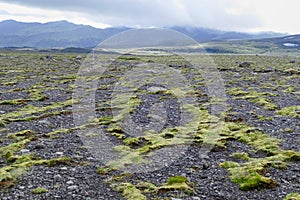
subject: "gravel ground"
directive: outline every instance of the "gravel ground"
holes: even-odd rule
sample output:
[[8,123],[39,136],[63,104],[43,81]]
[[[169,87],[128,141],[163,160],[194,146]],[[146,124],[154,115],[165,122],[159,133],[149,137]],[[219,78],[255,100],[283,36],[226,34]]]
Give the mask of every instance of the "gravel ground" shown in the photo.
[[[64,156],[72,158],[72,163],[54,166],[38,165],[30,167],[27,172],[18,178],[17,184],[9,188],[1,188],[0,199],[6,200],[13,199],[123,199],[122,194],[114,190],[106,180],[121,175],[123,171],[113,171],[102,175],[96,172],[98,167],[103,166],[87,148],[75,131],[50,137],[45,135],[60,128],[69,129],[75,127],[72,114],[59,114],[52,116],[48,116],[32,120],[11,122],[1,129],[0,135],[3,139],[8,134],[28,129],[34,131],[37,139],[30,142],[16,154],[32,153],[37,158],[49,159]],[[288,194],[295,192],[300,193],[300,161],[289,162],[289,167],[283,170],[268,168],[265,175],[277,181],[278,186],[273,188],[261,188],[248,191],[241,191],[238,185],[232,182],[226,169],[219,167],[220,163],[230,160],[241,163],[242,161],[234,159],[230,155],[235,152],[246,152],[252,157],[264,157],[264,152],[254,152],[251,146],[235,140],[228,140],[224,149],[216,146],[204,156],[201,152],[201,145],[193,143],[172,163],[168,163],[158,170],[140,173],[131,173],[121,181],[136,184],[141,181],[150,182],[158,186],[166,182],[167,178],[176,175],[185,176],[193,188],[193,194],[188,194],[181,190],[162,191],[144,194],[149,199],[187,199],[196,200],[200,199],[223,200],[243,200],[248,199],[281,200]],[[35,77],[44,76],[49,76],[49,81],[43,92],[48,98],[43,101],[34,101],[29,104],[39,106],[46,106],[54,102],[61,102],[72,98],[72,91],[70,87],[74,80],[64,83],[55,82],[55,77],[77,73],[78,67],[76,56],[70,54],[68,59],[59,59],[69,55],[56,55],[54,60],[38,59],[43,54],[32,54],[31,61],[40,66],[26,72],[30,78],[25,82],[19,81],[16,85],[0,85],[1,100],[24,99],[28,98],[27,90],[38,82]],[[234,96],[228,95],[227,103],[233,118],[240,119],[251,126],[259,128],[265,133],[282,140],[280,147],[284,149],[292,149],[300,152],[300,134],[299,118],[284,116],[276,116],[274,111],[266,110],[261,106],[244,99],[234,99]],[[241,79],[249,76],[253,72],[253,68],[240,71],[220,70],[227,88],[239,87],[248,88],[257,88],[257,91],[271,91],[279,95],[269,99],[280,109],[287,106],[300,105],[299,93],[283,93],[281,89],[273,90],[261,87],[261,83],[270,83],[270,77],[285,79],[286,83],[294,87],[295,91],[299,91],[300,76],[290,79],[291,75],[276,75],[277,72],[271,72],[254,74],[258,81],[249,81]],[[164,100],[160,92],[156,94],[141,94],[137,96],[143,101],[131,115],[136,123],[146,128],[149,121],[147,117],[152,104],[162,100],[167,111],[167,120],[164,128],[177,126],[180,121],[179,102],[170,95],[164,95]],[[100,104],[109,100],[112,93],[113,84],[117,81],[115,77],[123,73],[116,71],[114,76],[99,80],[99,87],[109,85],[107,89],[96,91],[96,103]],[[2,73],[11,67],[4,63],[9,63],[18,69],[22,69],[22,65],[28,64],[29,60],[22,60],[26,55],[0,57],[3,66]],[[25,105],[0,105],[0,110],[2,115],[18,110]],[[111,110],[100,108],[96,117],[111,115]],[[38,187],[46,188],[48,192],[41,194],[33,194],[32,190]],[[13,73],[7,73],[0,79],[3,83],[11,81]],[[232,58],[228,55],[229,65],[237,65],[235,61],[238,57]],[[198,96],[198,102],[207,102],[207,95]],[[67,110],[72,111],[72,106],[68,105],[55,111]],[[124,60],[113,64],[117,66],[129,65]],[[257,120],[257,115],[271,118],[271,120]],[[17,88],[25,88],[25,91],[6,92]],[[0,147],[6,146],[10,142],[5,140],[0,143]],[[0,167],[8,165],[1,157]],[[269,65],[272,59],[266,58],[264,65]],[[205,86],[199,86],[200,91],[205,94]],[[229,81],[238,81],[230,86]],[[119,143],[116,139],[112,137],[112,142]],[[180,69],[180,65],[173,68]],[[290,128],[292,131],[283,131]],[[248,59],[255,59],[254,56]],[[39,81],[45,80],[42,77]],[[284,58],[282,62],[287,62]],[[295,63],[298,67],[300,63]]]

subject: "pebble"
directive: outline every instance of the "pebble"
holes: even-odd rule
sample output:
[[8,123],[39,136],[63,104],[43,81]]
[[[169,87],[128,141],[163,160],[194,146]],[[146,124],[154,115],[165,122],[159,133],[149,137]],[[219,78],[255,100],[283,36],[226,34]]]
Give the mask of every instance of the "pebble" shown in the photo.
[[67,184],[69,185],[73,185],[75,183],[72,181],[68,181]]
[[26,149],[21,149],[20,152],[23,153],[27,153],[31,151],[27,149]]
[[19,189],[24,190],[25,188],[25,186],[19,186]]
[[78,186],[74,185],[70,186],[68,186],[67,189],[73,191],[78,189]]
[[54,174],[54,179],[62,179],[62,176],[58,174],[56,174],[55,176]]

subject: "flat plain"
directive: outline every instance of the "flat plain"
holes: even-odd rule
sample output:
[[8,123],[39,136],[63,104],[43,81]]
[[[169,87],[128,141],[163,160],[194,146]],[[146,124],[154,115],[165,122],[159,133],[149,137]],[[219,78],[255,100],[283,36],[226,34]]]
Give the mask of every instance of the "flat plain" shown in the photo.
[[[192,64],[180,56],[150,56],[127,54],[123,55],[97,54],[93,59],[107,64],[104,71],[86,72],[87,54],[1,51],[0,59],[0,199],[171,199],[275,199],[300,199],[300,61],[298,57],[289,56],[255,55],[193,55],[204,62]],[[95,141],[105,137],[111,146],[109,151],[94,151]],[[101,159],[112,150],[118,159]],[[141,79],[152,80],[138,87],[137,82],[145,83]],[[205,72],[206,67],[211,64],[215,68]],[[93,95],[87,99],[92,102],[82,100],[89,95]],[[163,64],[167,69],[160,70]],[[215,82],[219,88],[213,88]],[[88,116],[90,109],[94,112]],[[158,83],[154,80],[165,80]],[[100,134],[97,129],[103,130]]]

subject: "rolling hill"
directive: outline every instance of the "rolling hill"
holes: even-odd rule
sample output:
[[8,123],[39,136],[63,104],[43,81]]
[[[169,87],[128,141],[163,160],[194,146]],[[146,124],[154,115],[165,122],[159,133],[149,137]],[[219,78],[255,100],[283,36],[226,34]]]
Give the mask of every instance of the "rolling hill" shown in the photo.
[[[104,29],[101,29],[86,25],[80,25],[68,22],[69,21],[60,21],[44,23],[27,23],[10,20],[7,20],[0,22],[0,47],[24,47],[47,48],[64,48],[69,47],[88,48],[93,47],[113,35],[133,28],[127,27],[112,27]],[[268,33],[254,34],[234,32],[229,32],[212,29],[193,27],[178,27],[168,27],[171,29],[178,31],[187,35],[199,42],[218,41],[242,39],[254,39],[275,37],[284,35],[279,33]]]

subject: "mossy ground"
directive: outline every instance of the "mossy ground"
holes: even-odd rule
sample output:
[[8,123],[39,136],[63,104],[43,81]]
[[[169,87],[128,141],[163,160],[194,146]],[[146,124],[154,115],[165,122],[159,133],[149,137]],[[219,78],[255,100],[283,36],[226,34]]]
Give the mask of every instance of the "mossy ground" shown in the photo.
[[[159,63],[165,63],[179,70],[190,80],[194,94],[200,105],[183,105],[185,113],[199,117],[192,123],[184,123],[180,125],[164,127],[158,133],[146,132],[141,136],[133,136],[124,131],[121,123],[128,115],[136,112],[143,103],[143,95],[147,95],[147,91],[141,89],[135,92],[133,96],[126,93],[117,95],[113,100],[104,98],[96,102],[96,108],[97,118],[89,120],[88,124],[80,126],[61,127],[55,124],[43,131],[34,131],[30,129],[24,129],[15,131],[12,127],[19,123],[32,123],[33,129],[36,122],[45,119],[66,118],[74,112],[70,109],[73,102],[71,95],[80,86],[73,83],[78,78],[77,73],[78,68],[77,55],[69,54],[60,54],[54,55],[54,60],[48,61],[41,59],[46,54],[38,53],[2,53],[7,59],[0,63],[1,74],[0,107],[2,111],[0,117],[0,154],[5,163],[0,169],[0,182],[2,186],[12,186],[17,183],[18,178],[34,165],[45,165],[68,164],[72,159],[65,157],[54,157],[50,159],[41,159],[32,154],[21,154],[20,151],[30,144],[42,138],[47,138],[54,141],[65,134],[74,134],[79,130],[100,126],[105,130],[110,139],[118,144],[113,148],[121,159],[107,163],[108,166],[98,168],[99,176],[111,177],[116,176],[120,178],[112,183],[112,187],[121,193],[126,199],[145,199],[156,195],[163,190],[168,194],[172,194],[173,190],[193,191],[192,183],[181,177],[166,177],[165,183],[155,184],[147,180],[138,181],[127,178],[128,182],[124,182],[119,171],[131,165],[145,164],[148,155],[162,148],[193,144],[199,147],[204,144],[210,144],[226,152],[228,146],[228,142],[233,140],[243,143],[254,152],[264,152],[263,156],[255,157],[249,152],[238,151],[232,152],[225,162],[218,164],[227,169],[229,178],[243,190],[272,188],[280,186],[276,179],[266,176],[265,171],[273,167],[280,170],[288,169],[291,162],[299,162],[300,155],[295,149],[282,147],[283,139],[279,139],[273,134],[260,128],[261,124],[275,123],[279,119],[284,119],[294,120],[299,118],[299,63],[290,63],[290,57],[243,55],[215,55],[211,56],[223,77],[228,100],[229,108],[219,115],[214,115],[211,111],[211,107],[216,104],[225,104],[216,99],[209,97],[205,88],[207,83],[198,71],[189,67],[187,63],[175,56],[158,57],[136,56],[126,56],[114,61],[112,68],[108,68],[106,73],[98,76],[79,77],[85,80],[100,80],[100,85],[86,92],[94,91],[102,97],[111,97],[111,91],[118,78],[135,63],[152,61]],[[148,92],[149,95],[157,96],[159,100],[164,101],[172,99],[177,94],[179,98],[184,98],[192,94],[179,88],[170,88],[166,91],[154,93]],[[297,134],[298,128],[294,127],[275,127],[287,134]],[[252,64],[247,68],[242,68],[237,65],[243,61],[247,61]],[[288,199],[298,198],[297,194],[291,194]],[[96,133],[90,133],[89,138],[97,137]],[[112,111],[118,111],[116,115],[112,116]],[[123,87],[132,88],[129,83]],[[149,114],[149,118],[158,117]],[[104,55],[103,59],[108,60]],[[268,70],[271,65],[272,69]]]

